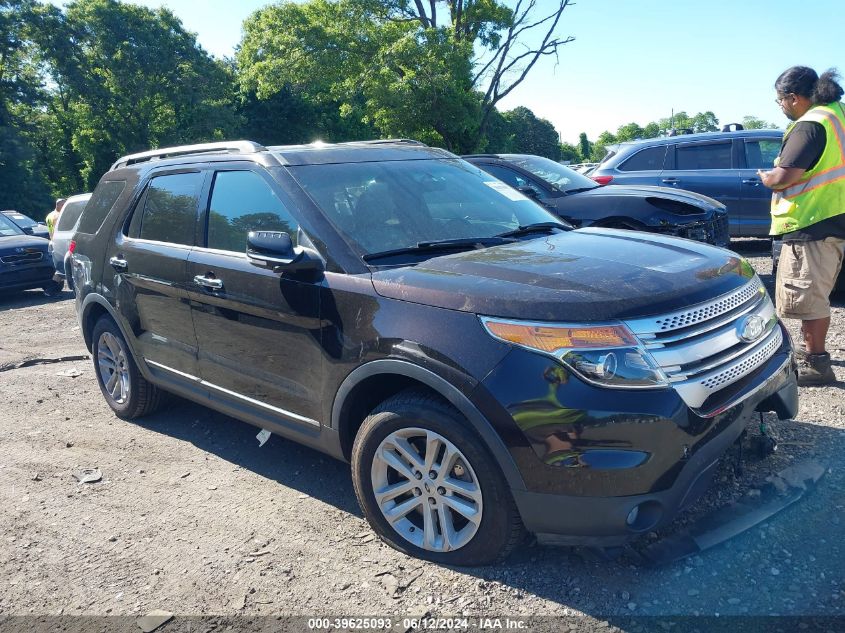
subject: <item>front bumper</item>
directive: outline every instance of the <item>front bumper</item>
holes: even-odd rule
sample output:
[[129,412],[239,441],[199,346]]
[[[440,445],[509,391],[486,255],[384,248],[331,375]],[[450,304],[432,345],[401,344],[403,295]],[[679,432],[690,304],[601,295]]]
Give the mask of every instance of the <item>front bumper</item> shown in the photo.
[[0,292],[7,291],[16,291],[42,287],[50,283],[53,277],[54,271],[52,264],[43,261],[36,264],[30,264],[15,266],[6,266],[0,267]]
[[[507,434],[504,419],[492,417],[499,433],[503,435],[526,483],[526,489],[511,490],[525,526],[545,542],[568,545],[614,546],[669,522],[708,489],[720,458],[737,439],[758,411],[773,411],[782,419],[792,418],[797,411],[797,382],[790,344],[787,338],[778,352],[730,393],[730,401],[708,417],[701,417],[686,406],[673,390],[624,391],[602,389],[583,384],[559,365],[551,368],[543,358],[535,363],[536,355],[514,352],[482,384],[492,394],[506,395],[512,428],[515,421],[518,432]],[[521,376],[530,376],[539,370],[546,381],[546,396],[523,399],[519,392],[532,391],[525,380],[513,381],[514,362],[519,366]]]

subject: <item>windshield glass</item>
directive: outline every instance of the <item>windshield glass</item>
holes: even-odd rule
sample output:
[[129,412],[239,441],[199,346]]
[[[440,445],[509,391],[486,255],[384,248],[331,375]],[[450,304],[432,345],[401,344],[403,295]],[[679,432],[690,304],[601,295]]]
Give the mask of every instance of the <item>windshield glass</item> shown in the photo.
[[538,156],[522,155],[501,155],[506,159],[548,182],[564,192],[579,189],[590,189],[600,186],[594,181],[581,174],[550,159]]
[[4,237],[24,234],[24,232],[16,225],[3,214],[0,214],[0,236]]
[[558,219],[518,192],[472,165],[458,159],[425,159],[414,160],[313,165],[290,167],[290,172],[343,235],[360,248],[362,255],[412,247],[422,242],[468,238],[487,238],[537,222],[559,222]]
[[38,225],[37,223],[29,217],[17,212],[11,213],[4,213],[16,224],[20,227],[26,228]]

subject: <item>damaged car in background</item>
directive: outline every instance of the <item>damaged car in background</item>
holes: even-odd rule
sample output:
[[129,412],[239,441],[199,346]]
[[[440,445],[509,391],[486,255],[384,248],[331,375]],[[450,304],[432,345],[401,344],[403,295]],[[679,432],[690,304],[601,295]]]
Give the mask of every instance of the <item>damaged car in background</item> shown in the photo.
[[577,228],[591,226],[645,231],[696,240],[724,247],[729,245],[728,218],[725,206],[716,200],[697,193],[654,186],[632,185],[602,187],[592,179],[548,158],[526,154],[482,154],[464,156],[463,158],[536,201]]

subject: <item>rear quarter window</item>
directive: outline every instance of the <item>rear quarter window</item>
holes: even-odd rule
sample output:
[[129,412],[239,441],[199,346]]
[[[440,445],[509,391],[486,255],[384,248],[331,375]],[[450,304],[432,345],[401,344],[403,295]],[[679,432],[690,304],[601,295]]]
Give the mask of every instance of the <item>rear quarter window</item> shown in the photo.
[[63,231],[71,230],[76,224],[85,208],[87,201],[83,200],[67,203],[66,203],[62,209],[56,226],[56,230]]
[[621,164],[618,169],[622,171],[658,171],[663,169],[666,152],[666,146],[663,145],[655,147],[647,148],[639,151]]
[[126,182],[122,180],[102,181],[97,187],[84,209],[77,229],[78,233],[94,234],[98,231],[109,213],[125,188]]

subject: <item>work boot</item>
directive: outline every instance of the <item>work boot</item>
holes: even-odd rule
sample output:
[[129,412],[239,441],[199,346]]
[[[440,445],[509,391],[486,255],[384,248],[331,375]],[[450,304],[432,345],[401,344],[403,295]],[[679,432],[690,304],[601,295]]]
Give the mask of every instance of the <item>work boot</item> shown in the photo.
[[798,361],[798,386],[816,386],[830,384],[836,382],[836,378],[831,366],[830,356],[827,352],[819,354],[807,354],[803,359]]

